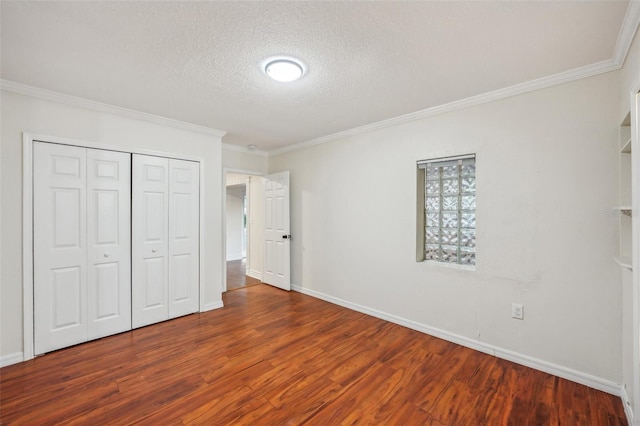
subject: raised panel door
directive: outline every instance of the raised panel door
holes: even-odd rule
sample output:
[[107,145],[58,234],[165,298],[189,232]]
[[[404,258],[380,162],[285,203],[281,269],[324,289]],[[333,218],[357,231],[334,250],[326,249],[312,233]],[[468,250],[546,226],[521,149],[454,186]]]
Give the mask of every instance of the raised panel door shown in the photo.
[[168,207],[169,195],[169,159],[143,155],[133,155],[132,160],[132,313],[132,326],[135,328],[169,319],[168,290],[168,223],[169,211]]
[[195,162],[171,159],[169,163],[170,172],[169,193],[169,314],[171,318],[199,311],[199,241],[200,236],[199,219],[200,202],[199,197],[199,163]]
[[130,222],[131,206],[131,154],[125,153],[92,149],[87,149],[87,205],[88,287],[88,333],[89,339],[102,337],[131,329],[131,226]]
[[46,143],[34,142],[33,151],[33,184],[34,188],[33,205],[34,247],[34,325],[35,355],[79,343],[87,340],[87,310],[86,291],[87,269],[86,232],[86,149]]

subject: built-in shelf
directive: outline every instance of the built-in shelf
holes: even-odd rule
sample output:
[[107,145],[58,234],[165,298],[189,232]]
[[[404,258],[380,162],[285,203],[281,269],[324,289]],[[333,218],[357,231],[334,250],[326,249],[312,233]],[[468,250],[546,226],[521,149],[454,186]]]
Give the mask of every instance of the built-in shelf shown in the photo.
[[619,211],[628,216],[631,216],[632,211],[632,207],[630,206],[617,206],[613,208],[615,209],[613,210]]
[[632,169],[631,154],[632,150],[631,125],[630,114],[628,114],[622,122],[619,129],[619,161],[618,165],[619,181],[619,201],[620,205],[615,207],[613,211],[619,211],[618,220],[618,231],[619,243],[618,252],[615,258],[617,263],[622,267],[631,270],[632,236],[632,223],[631,219],[632,213],[631,201],[632,177]]
[[619,266],[632,270],[632,262],[631,257],[623,256],[615,256],[614,259]]

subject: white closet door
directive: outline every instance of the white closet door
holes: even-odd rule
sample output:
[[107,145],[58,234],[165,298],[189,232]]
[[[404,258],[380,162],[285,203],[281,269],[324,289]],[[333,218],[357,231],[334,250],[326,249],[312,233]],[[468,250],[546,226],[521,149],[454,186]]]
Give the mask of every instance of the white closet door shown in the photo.
[[130,154],[103,150],[87,149],[87,196],[88,296],[88,339],[98,338],[131,329],[131,253],[130,246],[131,158]]
[[195,162],[170,159],[169,165],[170,170],[169,199],[169,314],[170,318],[197,312],[199,307],[199,163]]
[[164,158],[139,155],[133,155],[132,213],[132,324],[134,328],[166,320],[169,316],[168,299],[168,198],[169,159]]
[[82,148],[36,142],[33,147],[34,193],[33,205],[34,247],[34,309],[35,355],[79,343],[87,340],[87,297],[86,290],[87,268],[86,231],[86,149]]

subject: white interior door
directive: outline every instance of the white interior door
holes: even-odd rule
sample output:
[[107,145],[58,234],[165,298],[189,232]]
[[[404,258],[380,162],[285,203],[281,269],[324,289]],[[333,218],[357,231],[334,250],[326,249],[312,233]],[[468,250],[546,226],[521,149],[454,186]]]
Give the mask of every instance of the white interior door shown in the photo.
[[87,149],[87,229],[88,265],[88,339],[95,339],[131,329],[131,252],[130,248],[131,158],[130,154],[96,149]]
[[289,217],[289,172],[286,171],[265,176],[265,187],[264,191],[265,201],[264,254],[264,264],[262,281],[285,290],[290,290],[290,243],[291,239]]
[[169,163],[169,283],[168,287],[169,299],[169,314],[170,318],[197,312],[199,308],[199,188],[199,163],[195,162],[171,159]]
[[134,328],[166,320],[169,316],[168,299],[168,200],[169,159],[165,158],[133,154],[132,190],[133,194],[132,212],[132,324]]
[[86,290],[87,270],[86,229],[86,149],[46,143],[35,142],[33,147],[34,193],[33,206],[34,246],[34,319],[35,355],[87,341],[87,297]]

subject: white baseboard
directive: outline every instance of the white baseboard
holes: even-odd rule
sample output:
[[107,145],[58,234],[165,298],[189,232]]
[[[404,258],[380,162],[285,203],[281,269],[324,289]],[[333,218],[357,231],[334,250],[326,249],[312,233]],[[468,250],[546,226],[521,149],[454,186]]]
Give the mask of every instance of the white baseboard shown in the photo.
[[262,281],[262,275],[261,271],[252,270],[248,270],[250,271],[247,271],[246,275],[255,279]]
[[223,302],[222,300],[214,302],[206,304],[205,303],[204,309],[199,312],[205,312],[217,309],[224,307]]
[[633,415],[633,411],[631,407],[631,402],[626,391],[626,389],[623,385],[621,388],[621,395],[620,395],[624,409],[627,419],[629,425],[633,425],[634,424],[633,420],[634,416]]
[[243,259],[243,255],[241,254],[227,254],[227,256],[226,260],[228,261],[232,261],[239,260]]
[[[621,397],[623,389],[620,384],[585,373],[515,352],[492,345],[473,339],[420,323],[370,308],[296,285],[292,285],[292,290],[350,309],[363,313],[418,331],[476,350],[538,370]],[[626,411],[628,406],[623,399]]]
[[3,367],[18,363],[24,361],[24,357],[23,352],[16,352],[16,353],[4,355],[5,356],[0,357],[0,367]]

